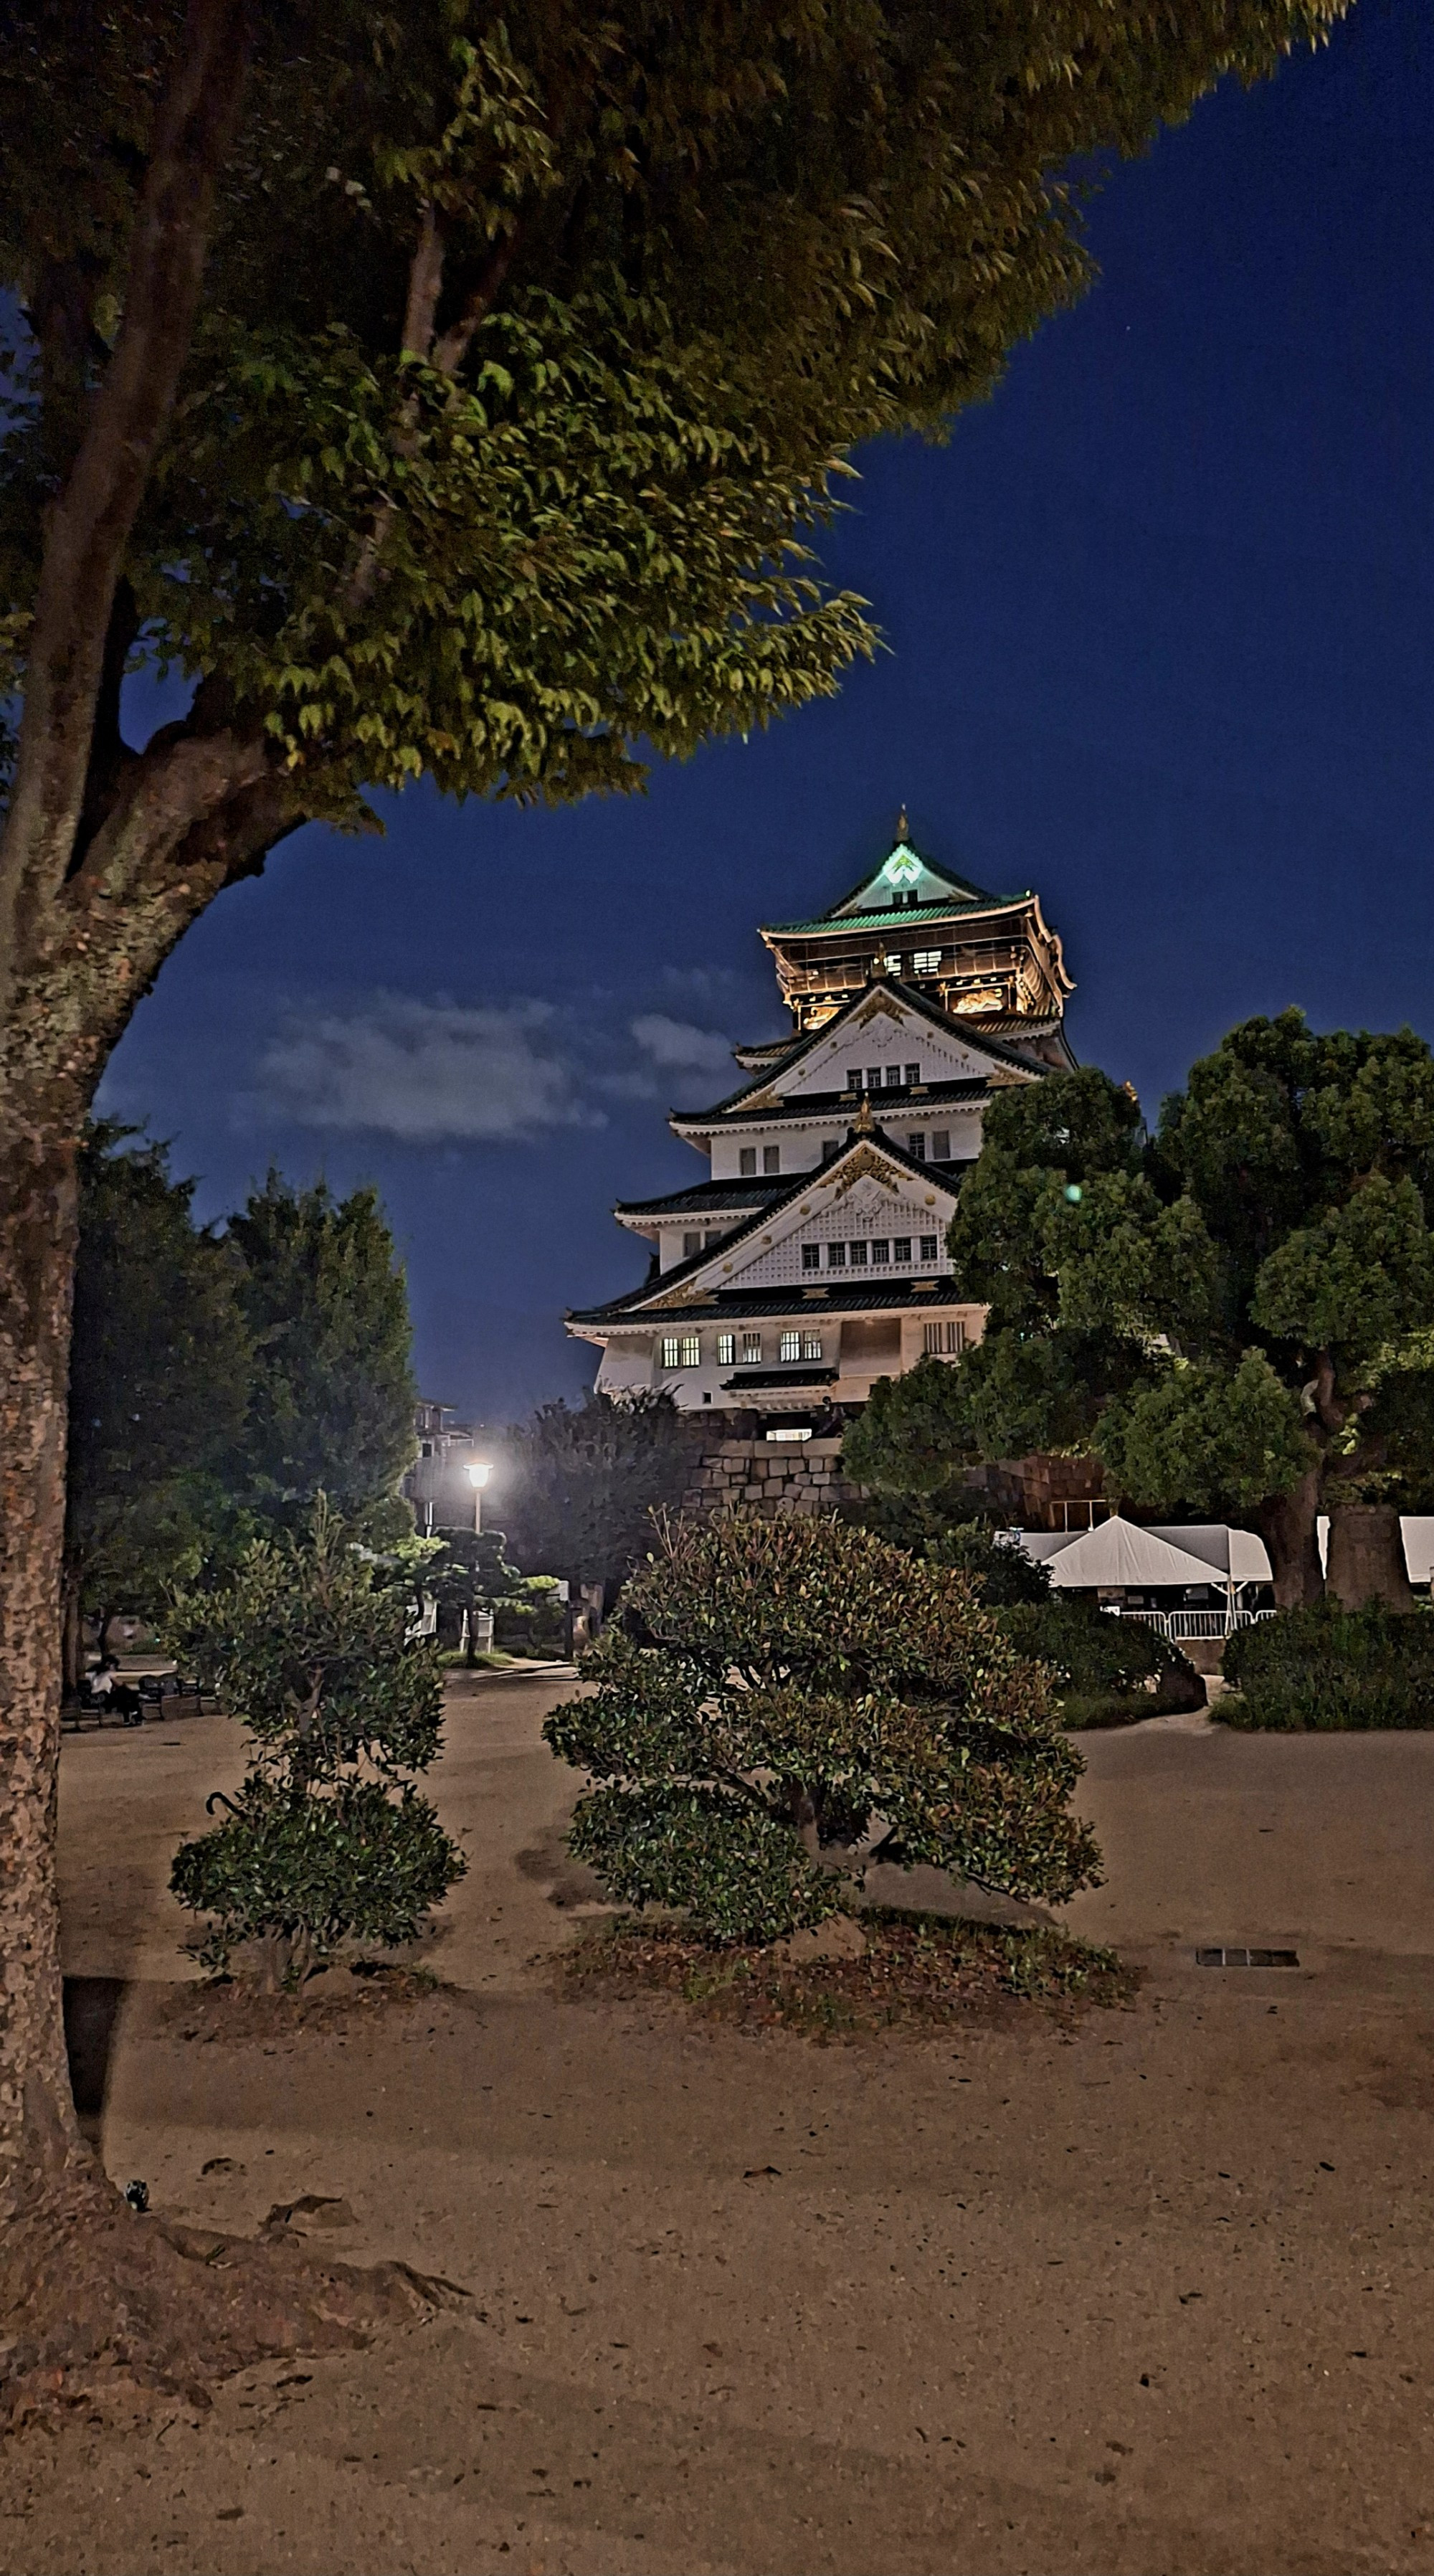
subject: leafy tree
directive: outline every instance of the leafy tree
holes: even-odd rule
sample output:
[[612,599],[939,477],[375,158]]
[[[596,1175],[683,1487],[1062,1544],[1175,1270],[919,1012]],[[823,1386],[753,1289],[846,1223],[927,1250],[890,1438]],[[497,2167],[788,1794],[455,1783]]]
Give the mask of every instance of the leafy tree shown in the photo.
[[[1063,176],[1074,156],[1137,151],[1228,70],[1253,79],[1341,15],[1345,0],[1193,0],[1154,14],[1141,0],[986,0],[955,14],[906,0],[840,0],[773,13],[764,0],[704,0],[684,11],[535,0],[515,38],[478,0],[422,0],[398,15],[351,0],[143,0],[79,10],[61,0],[12,0],[0,37],[0,283],[22,313],[0,448],[0,699],[20,706],[0,864],[0,1677],[12,1919],[0,1946],[17,1990],[0,2066],[4,2180],[13,2201],[58,2127],[78,2159],[59,2024],[51,1832],[77,1140],[101,1070],[139,997],[192,920],[306,819],[371,824],[362,789],[429,773],[446,791],[563,798],[638,780],[637,743],[667,755],[827,693],[873,640],[858,601],[824,593],[804,552],[860,440],[944,423],[994,384],[1009,347],[1079,292],[1090,271]],[[121,681],[139,651],[195,683],[186,714],[135,751],[120,730]]]
[[64,1610],[66,1686],[79,1685],[82,1615],[94,1612],[104,1625],[118,1611],[154,1616],[171,1582],[194,1575],[203,1550],[233,1531],[235,1516],[221,1480],[226,1453],[240,1432],[248,1401],[252,1354],[233,1250],[192,1219],[193,1182],[170,1179],[166,1148],[112,1123],[96,1122],[87,1131],[80,1162],[80,1222],[71,1359],[71,1430],[67,1467]]
[[410,1515],[397,1497],[398,1481],[413,1457],[415,1388],[410,1365],[411,1330],[405,1282],[375,1191],[363,1188],[337,1203],[323,1182],[299,1192],[271,1171],[264,1187],[229,1224],[229,1238],[242,1257],[241,1298],[255,1354],[248,1418],[235,1462],[249,1501],[268,1518],[295,1522],[305,1517],[321,1490],[355,1526],[381,1539],[409,1526]]
[[981,1153],[949,1230],[957,1290],[988,1303],[986,1337],[939,1388],[929,1370],[909,1396],[888,1389],[851,1443],[855,1473],[875,1483],[928,1489],[948,1440],[948,1463],[1031,1448],[1084,1449],[1102,1458],[1109,1485],[1140,1508],[1255,1518],[1272,1550],[1278,1600],[1287,1605],[1321,1597],[1315,1518],[1361,1494],[1417,1490],[1434,1465],[1423,1434],[1434,1413],[1430,1328],[1434,1326],[1434,1056],[1415,1035],[1313,1034],[1295,1010],[1245,1023],[1193,1067],[1186,1090],[1165,1102],[1156,1139],[1144,1140],[1135,1102],[1097,1072],[1052,1076],[992,1102]]
[[464,1857],[413,1782],[440,1750],[441,1680],[435,1648],[411,1639],[404,1585],[386,1580],[321,1496],[304,1531],[252,1542],[229,1584],[179,1599],[167,1630],[175,1651],[249,1728],[255,1747],[248,1772],[224,1822],[177,1853],[170,1885],[182,1904],[209,1919],[199,1956],[220,1970],[240,1943],[261,1944],[266,1984],[293,1983],[349,1936],[390,1946],[413,1939],[427,1914],[467,1869]]
[[[927,1863],[1021,1897],[1061,1900],[1097,1879],[1097,1849],[1067,1805],[1082,1764],[1051,1723],[1044,1672],[1018,1657],[964,1575],[929,1565],[831,1518],[769,1519],[739,1511],[700,1527],[683,1521],[663,1526],[657,1551],[626,1585],[618,1612],[583,1665],[593,1691],[555,1711],[543,1728],[552,1750],[600,1783],[577,1803],[568,1846],[620,1901],[683,1908],[695,1929],[715,1941],[767,1941],[843,1910],[868,1862]],[[821,1866],[822,1847],[839,1849],[845,1870]]]
[[583,1585],[616,1588],[652,1543],[652,1512],[681,1503],[691,1477],[695,1444],[700,1434],[665,1392],[619,1400],[592,1394],[575,1408],[560,1400],[541,1407],[508,1438],[512,1480],[507,1509],[513,1543],[524,1564]]

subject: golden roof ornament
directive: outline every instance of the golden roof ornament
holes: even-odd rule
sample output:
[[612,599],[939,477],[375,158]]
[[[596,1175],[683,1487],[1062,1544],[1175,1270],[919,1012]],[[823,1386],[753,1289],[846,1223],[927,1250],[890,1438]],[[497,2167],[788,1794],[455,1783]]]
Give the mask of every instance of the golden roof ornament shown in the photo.
[[898,843],[905,843],[909,836],[909,827],[907,809],[903,802],[898,814],[896,825],[896,839]]

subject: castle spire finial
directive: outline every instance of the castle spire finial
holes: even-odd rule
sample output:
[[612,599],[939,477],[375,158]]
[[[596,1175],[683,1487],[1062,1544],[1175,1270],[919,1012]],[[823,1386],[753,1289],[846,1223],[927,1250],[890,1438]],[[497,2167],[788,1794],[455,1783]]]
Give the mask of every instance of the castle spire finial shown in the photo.
[[867,1135],[873,1131],[874,1125],[869,1093],[863,1092],[852,1131],[859,1135]]
[[896,824],[896,837],[899,844],[904,842],[908,839],[909,827],[907,810],[904,800],[898,812]]

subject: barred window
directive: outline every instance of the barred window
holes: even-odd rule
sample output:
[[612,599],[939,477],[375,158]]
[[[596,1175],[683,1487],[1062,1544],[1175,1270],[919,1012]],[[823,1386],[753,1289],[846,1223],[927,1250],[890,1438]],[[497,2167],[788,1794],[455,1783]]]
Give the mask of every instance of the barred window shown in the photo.
[[890,1064],[885,1071],[885,1088],[901,1088],[903,1078],[901,1067],[895,1064]]
[[906,1137],[906,1149],[911,1158],[919,1162],[924,1162],[926,1158],[926,1138],[924,1133],[913,1133]]
[[683,1236],[683,1258],[690,1258],[700,1252],[703,1247],[703,1238],[699,1231],[686,1231]]
[[873,1238],[870,1244],[870,1258],[872,1266],[889,1266],[891,1254],[890,1241],[882,1238]]
[[939,1130],[933,1132],[931,1138],[931,1151],[933,1159],[940,1161],[949,1160],[951,1155],[951,1144],[950,1131]]
[[680,1364],[684,1367],[695,1367],[700,1364],[701,1356],[700,1336],[693,1334],[681,1336],[681,1357]]
[[912,1258],[912,1238],[894,1238],[892,1246],[892,1256],[894,1265],[910,1265]]
[[809,1333],[803,1334],[801,1355],[804,1360],[820,1362],[824,1355],[824,1347],[822,1338],[819,1334]]
[[919,1063],[907,1063],[904,1068],[904,1076],[907,1086],[913,1086],[919,1084],[921,1077],[921,1068]]
[[865,1239],[857,1239],[850,1242],[848,1249],[850,1263],[854,1267],[867,1265],[868,1245]]
[[780,1335],[779,1356],[782,1363],[800,1360],[802,1337],[798,1331],[785,1331]]
[[829,1269],[842,1269],[846,1267],[847,1247],[845,1242],[830,1242],[827,1247],[827,1259]]
[[739,1178],[755,1177],[757,1170],[756,1147],[744,1147],[739,1149]]
[[920,1260],[923,1265],[934,1264],[938,1259],[939,1239],[934,1233],[920,1237]]
[[735,1334],[728,1332],[717,1335],[717,1360],[719,1365],[731,1365],[735,1362],[736,1350]]
[[938,973],[940,966],[942,953],[940,949],[916,951],[913,956],[912,965],[914,974],[920,976]]
[[680,1344],[677,1336],[664,1336],[661,1340],[660,1364],[664,1370],[676,1369],[680,1364]]
[[761,1363],[763,1356],[762,1338],[760,1333],[744,1332],[741,1338],[741,1356],[743,1365],[757,1365]]
[[883,1074],[881,1066],[873,1067],[868,1066],[866,1074],[866,1082],[868,1091],[876,1091],[882,1087]]
[[764,1175],[773,1175],[780,1173],[780,1146],[765,1146],[762,1150],[762,1166]]
[[814,1272],[820,1269],[820,1246],[816,1243],[805,1243],[802,1247],[802,1268],[804,1272]]
[[961,1319],[946,1321],[931,1321],[924,1325],[924,1350],[927,1355],[948,1357],[961,1355],[965,1347],[965,1327]]

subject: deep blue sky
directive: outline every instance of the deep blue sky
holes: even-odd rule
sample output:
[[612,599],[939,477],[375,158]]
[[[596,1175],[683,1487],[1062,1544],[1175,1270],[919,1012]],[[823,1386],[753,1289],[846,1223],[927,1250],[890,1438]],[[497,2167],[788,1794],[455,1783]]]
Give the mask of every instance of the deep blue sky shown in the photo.
[[820,910],[883,851],[903,797],[919,844],[995,889],[1036,885],[1078,982],[1069,1025],[1080,1055],[1136,1083],[1148,1111],[1235,1019],[1297,1001],[1320,1023],[1434,1029],[1430,836],[1434,751],[1434,20],[1421,0],[1364,0],[1325,54],[1298,57],[1259,92],[1227,88],[1110,184],[1091,218],[1101,283],[1016,358],[1004,388],[938,451],[913,442],[867,454],[854,512],[824,546],[828,572],[872,599],[892,650],[832,704],[653,776],[647,797],[538,816],[413,793],[390,807],[387,840],[356,844],[310,828],[197,925],[139,1012],[107,1079],[103,1102],[175,1139],[177,1167],[200,1173],[206,1215],[231,1208],[265,1168],[379,1185],[407,1261],[424,1389],[494,1421],[583,1382],[593,1356],[564,1340],[560,1316],[639,1277],[642,1248],[610,1223],[609,1204],[697,1177],[697,1160],[665,1133],[664,1108],[700,1105],[730,1087],[715,1036],[754,1037],[783,1025],[756,923]]

